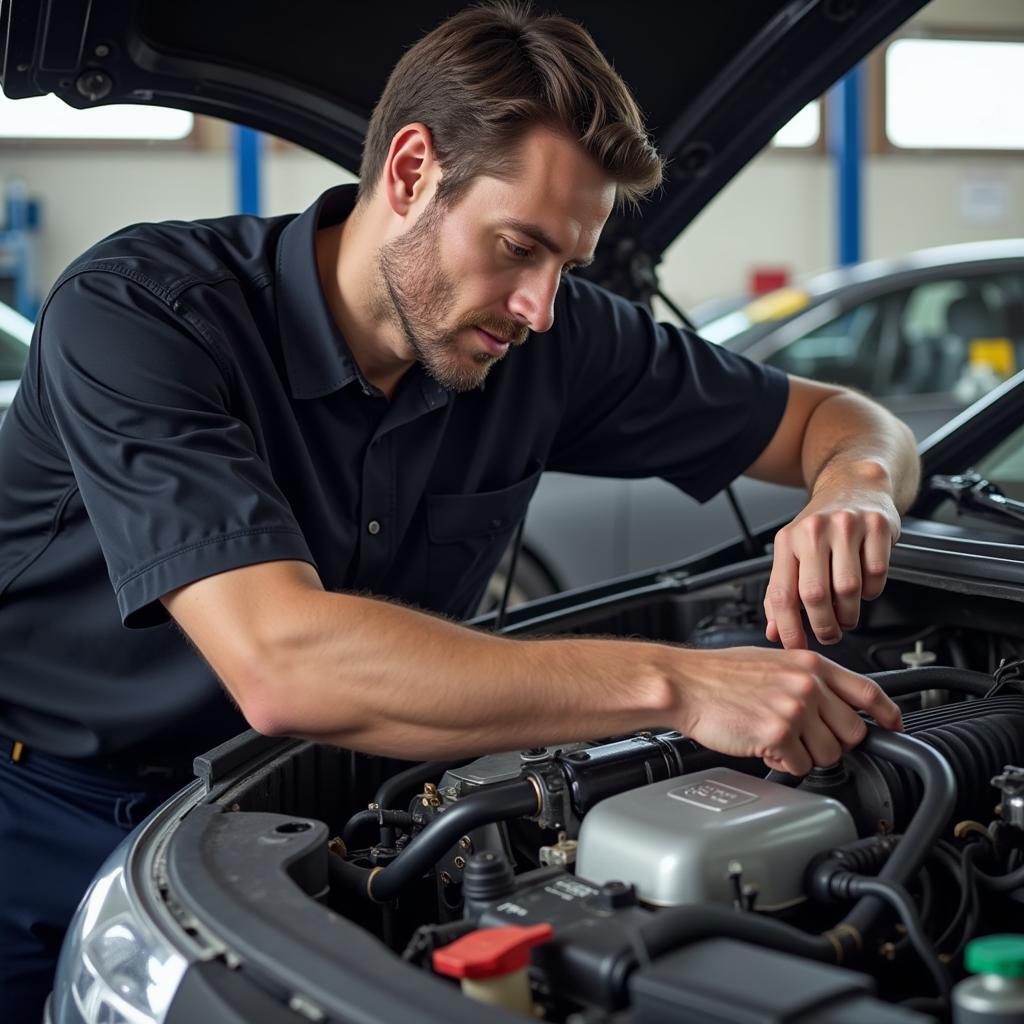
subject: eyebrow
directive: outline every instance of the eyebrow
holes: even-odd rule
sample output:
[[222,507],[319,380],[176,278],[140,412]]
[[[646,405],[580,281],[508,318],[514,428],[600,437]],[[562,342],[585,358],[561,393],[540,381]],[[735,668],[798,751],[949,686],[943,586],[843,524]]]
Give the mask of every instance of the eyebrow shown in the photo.
[[[505,226],[527,236],[561,259],[564,254],[560,248],[548,234],[540,226],[533,224],[513,219],[504,220]],[[572,262],[575,267],[587,267],[593,262],[593,256],[577,261]]]

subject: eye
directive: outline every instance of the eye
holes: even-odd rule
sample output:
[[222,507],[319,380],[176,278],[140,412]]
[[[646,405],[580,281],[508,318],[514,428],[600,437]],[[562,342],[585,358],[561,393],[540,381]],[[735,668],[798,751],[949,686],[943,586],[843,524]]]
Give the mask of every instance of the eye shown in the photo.
[[530,257],[532,251],[525,247],[518,245],[507,238],[502,237],[502,241],[510,256],[518,260],[524,260]]

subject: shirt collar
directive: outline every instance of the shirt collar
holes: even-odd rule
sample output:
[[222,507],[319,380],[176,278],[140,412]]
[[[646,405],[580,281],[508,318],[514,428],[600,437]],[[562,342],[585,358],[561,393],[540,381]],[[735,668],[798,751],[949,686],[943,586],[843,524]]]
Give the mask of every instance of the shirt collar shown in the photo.
[[366,389],[370,387],[365,381],[345,340],[328,307],[320,284],[315,245],[316,230],[321,227],[339,223],[350,214],[355,204],[357,186],[343,185],[324,192],[311,207],[288,223],[281,234],[277,248],[276,271],[278,325],[291,392],[296,399],[310,399],[322,397],[356,380]]

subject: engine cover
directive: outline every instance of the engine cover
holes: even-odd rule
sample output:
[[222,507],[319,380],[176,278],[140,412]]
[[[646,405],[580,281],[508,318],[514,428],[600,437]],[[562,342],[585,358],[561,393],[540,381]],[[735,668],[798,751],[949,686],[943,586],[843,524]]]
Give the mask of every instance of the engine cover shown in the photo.
[[808,863],[816,854],[858,838],[853,820],[846,808],[834,799],[789,788],[726,768],[713,768],[638,788],[606,799],[590,810],[581,824],[576,867],[579,876],[600,884],[614,879],[635,885],[640,899],[653,906],[673,906],[690,903],[731,903],[734,893],[729,867],[736,861],[742,868],[742,881],[757,888],[757,909],[778,910],[804,899],[803,876]]

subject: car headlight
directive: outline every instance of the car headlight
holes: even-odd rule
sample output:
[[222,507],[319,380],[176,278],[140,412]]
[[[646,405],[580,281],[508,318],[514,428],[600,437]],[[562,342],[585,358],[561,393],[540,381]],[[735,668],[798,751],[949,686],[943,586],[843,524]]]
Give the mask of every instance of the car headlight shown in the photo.
[[65,937],[56,974],[49,1018],[55,1024],[161,1024],[188,964],[184,957],[166,942],[136,905],[126,881],[126,866],[131,836],[110,855],[83,898]]

